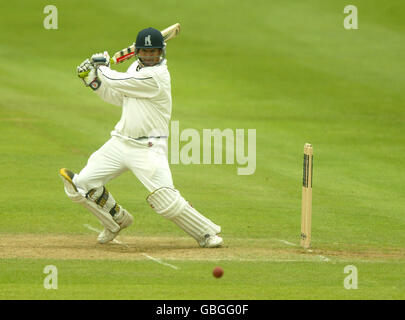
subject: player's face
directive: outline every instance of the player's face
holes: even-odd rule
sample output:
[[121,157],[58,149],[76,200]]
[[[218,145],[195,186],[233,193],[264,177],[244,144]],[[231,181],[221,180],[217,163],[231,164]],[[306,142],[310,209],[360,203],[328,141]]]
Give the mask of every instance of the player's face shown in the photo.
[[159,62],[162,49],[158,48],[143,48],[139,49],[138,55],[141,59],[144,65],[147,66],[152,66]]

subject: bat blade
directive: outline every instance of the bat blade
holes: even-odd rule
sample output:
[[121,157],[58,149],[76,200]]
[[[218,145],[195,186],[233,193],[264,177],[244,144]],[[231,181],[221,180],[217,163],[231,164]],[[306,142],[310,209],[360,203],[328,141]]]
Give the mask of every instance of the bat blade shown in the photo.
[[180,24],[178,23],[175,24],[161,31],[162,34],[165,42],[177,36],[180,32]]

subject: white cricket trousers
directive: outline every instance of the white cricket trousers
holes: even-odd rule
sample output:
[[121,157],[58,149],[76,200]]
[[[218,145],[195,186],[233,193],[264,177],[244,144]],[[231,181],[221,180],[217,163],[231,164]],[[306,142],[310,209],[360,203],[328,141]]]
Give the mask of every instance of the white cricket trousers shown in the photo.
[[77,187],[79,192],[84,196],[92,189],[98,188],[103,186],[129,169],[135,175],[150,192],[162,187],[167,187],[174,188],[167,155],[167,138],[153,138],[142,140],[140,142],[115,136],[112,136],[103,146],[91,155],[86,166],[74,178],[74,182]]

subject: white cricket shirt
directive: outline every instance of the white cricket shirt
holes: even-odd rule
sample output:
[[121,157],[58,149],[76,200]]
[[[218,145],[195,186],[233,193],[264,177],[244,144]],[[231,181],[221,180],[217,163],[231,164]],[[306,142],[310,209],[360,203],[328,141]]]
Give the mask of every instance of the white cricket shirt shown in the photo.
[[118,72],[106,66],[100,66],[98,69],[98,76],[101,81],[100,87],[95,91],[104,101],[118,106],[122,106],[122,113],[121,118],[111,133],[114,136],[120,136],[126,138],[134,138],[156,136],[168,136],[172,105],[170,76],[165,59],[158,65],[150,67],[144,67],[137,71],[138,61],[134,62],[128,69],[127,72]]

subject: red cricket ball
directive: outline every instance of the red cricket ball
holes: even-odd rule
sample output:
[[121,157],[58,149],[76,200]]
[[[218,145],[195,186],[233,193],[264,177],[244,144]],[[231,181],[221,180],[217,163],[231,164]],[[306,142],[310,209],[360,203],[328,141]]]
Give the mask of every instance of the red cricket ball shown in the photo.
[[213,269],[213,273],[214,277],[218,278],[222,277],[222,276],[224,272],[222,268],[218,266]]

